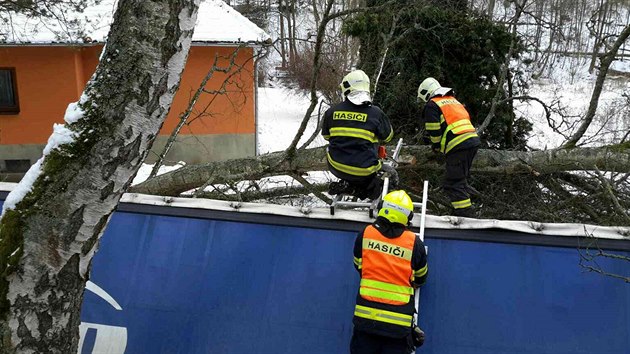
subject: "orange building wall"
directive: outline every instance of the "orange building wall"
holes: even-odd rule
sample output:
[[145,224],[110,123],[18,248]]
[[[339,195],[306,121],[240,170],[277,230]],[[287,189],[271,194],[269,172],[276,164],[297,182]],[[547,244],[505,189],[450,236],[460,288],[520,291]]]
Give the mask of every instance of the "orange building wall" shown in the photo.
[[[227,95],[217,95],[203,94],[195,107],[201,112],[206,106],[208,115],[193,114],[189,120],[191,124],[183,129],[181,133],[210,134],[255,134],[254,78],[253,53],[252,48],[244,48],[239,50],[235,63],[244,67],[240,72],[229,79],[230,84],[226,86]],[[193,47],[191,49],[179,90],[174,99],[169,116],[162,129],[161,134],[169,134],[178,122],[179,113],[184,112],[188,105],[190,99],[213,64],[216,54],[227,58],[234,52],[235,48],[225,47]],[[215,72],[206,86],[207,90],[219,90],[225,80],[230,75],[220,72]],[[219,66],[226,67],[230,64],[228,59],[222,59],[218,62]]]
[[16,115],[0,115],[0,144],[24,144],[45,143],[51,134],[53,122],[62,122],[64,113],[68,103],[76,101],[79,94],[77,90],[79,86],[75,78],[75,60],[81,52],[73,48],[56,47],[0,47],[0,66],[16,68],[17,87],[20,107],[20,113]]
[[[17,144],[45,144],[52,131],[52,123],[62,123],[66,107],[69,103],[77,101],[86,83],[96,68],[102,45],[88,47],[30,46],[0,47],[0,67],[15,67],[17,80],[20,113],[16,115],[0,115],[0,145]],[[195,108],[196,113],[208,107],[207,114],[198,117],[194,114],[190,117],[191,122],[183,128],[180,134],[206,135],[211,134],[255,134],[255,105],[253,48],[242,48],[234,61],[243,67],[240,73],[232,76],[226,88],[229,96],[221,95],[202,94]],[[178,122],[178,117],[186,108],[190,98],[214,62],[215,55],[229,56],[235,49],[230,47],[212,47],[198,46],[191,49],[179,89],[160,135],[169,135]],[[228,75],[216,71],[206,86],[206,90],[217,90]],[[230,62],[223,58],[218,65],[226,65]]]

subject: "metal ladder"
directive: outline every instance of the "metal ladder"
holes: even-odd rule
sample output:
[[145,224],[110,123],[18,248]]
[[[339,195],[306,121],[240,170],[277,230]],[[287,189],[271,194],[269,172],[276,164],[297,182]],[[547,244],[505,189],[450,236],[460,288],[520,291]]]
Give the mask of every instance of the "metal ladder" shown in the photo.
[[[426,208],[428,197],[428,181],[425,180],[423,184],[423,194],[422,203],[420,204],[421,210],[421,214],[419,232],[415,235],[424,243],[424,238],[426,222]],[[416,312],[414,313],[413,320],[413,324],[419,327],[418,323],[419,307],[420,288],[416,288],[414,292],[414,300]],[[425,250],[428,256],[428,248],[425,244]]]

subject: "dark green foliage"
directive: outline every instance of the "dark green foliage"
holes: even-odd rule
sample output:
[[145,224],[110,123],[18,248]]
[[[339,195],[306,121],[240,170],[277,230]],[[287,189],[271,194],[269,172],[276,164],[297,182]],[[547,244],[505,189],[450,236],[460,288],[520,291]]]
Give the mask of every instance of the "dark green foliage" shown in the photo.
[[[391,31],[394,14],[398,17],[374,100],[388,114],[399,136],[409,138],[415,134],[414,129],[419,126],[419,116],[421,109],[416,102],[417,87],[425,77],[435,77],[444,86],[455,88],[455,95],[469,110],[474,124],[479,126],[489,111],[491,102],[495,94],[503,63],[508,55],[512,36],[503,26],[497,25],[482,16],[439,6],[429,5],[423,1],[398,1],[384,11],[368,11],[345,23],[345,31],[361,40],[360,67],[374,79],[385,44],[383,38]],[[497,107],[496,115],[483,138],[486,146],[496,148],[524,149],[526,136],[532,127],[524,120],[516,121],[510,105],[505,103]],[[383,1],[370,1],[371,5],[377,5]],[[503,93],[501,99],[507,96]]]

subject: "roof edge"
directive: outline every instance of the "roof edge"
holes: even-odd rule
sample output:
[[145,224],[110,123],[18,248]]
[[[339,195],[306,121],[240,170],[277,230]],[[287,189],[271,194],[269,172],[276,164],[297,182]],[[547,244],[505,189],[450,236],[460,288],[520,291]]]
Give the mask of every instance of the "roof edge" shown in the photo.
[[[87,47],[101,45],[103,45],[107,42],[101,41],[96,41],[92,42],[0,42],[0,47],[14,47],[37,46],[52,46],[83,47]],[[269,46],[272,44],[270,40],[262,41],[203,41],[192,41],[192,46],[234,46],[245,45],[248,47],[264,47]]]
[[[138,204],[156,206],[165,206],[177,208],[202,209],[206,210],[239,212],[253,214],[262,214],[325,220],[340,220],[369,223],[373,222],[366,211],[350,210],[337,210],[334,216],[330,215],[329,208],[310,208],[260,203],[233,202],[217,200],[147,195],[134,193],[125,193],[119,203]],[[427,215],[426,222],[426,227],[431,229],[470,230],[482,230],[501,229],[543,236],[582,237],[589,236],[604,239],[618,240],[630,242],[630,227],[620,226],[600,226],[587,224],[567,223],[544,223],[529,221],[464,218],[460,217]],[[15,188],[17,183],[0,182],[0,192],[6,194]],[[419,217],[414,217],[412,227],[419,227]]]

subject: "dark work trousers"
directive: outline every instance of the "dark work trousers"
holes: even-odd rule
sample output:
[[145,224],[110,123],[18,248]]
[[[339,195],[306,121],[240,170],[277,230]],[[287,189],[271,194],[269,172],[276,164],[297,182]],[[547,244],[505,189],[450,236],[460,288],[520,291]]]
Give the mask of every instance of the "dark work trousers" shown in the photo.
[[376,199],[380,195],[382,188],[383,182],[376,174],[372,174],[372,175],[365,179],[357,182],[353,181],[349,181],[350,185],[354,186],[354,192],[353,194],[361,199],[365,199],[367,198],[372,199]]
[[378,177],[376,173],[366,176],[353,176],[337,170],[328,162],[329,171],[338,178],[347,182],[351,187],[351,189],[345,193],[359,198],[360,199],[374,199],[378,198],[382,190],[383,180]]
[[409,354],[413,351],[412,347],[411,336],[400,338],[394,338],[377,335],[355,330],[352,337],[350,347],[350,354]]
[[470,169],[478,149],[478,147],[458,150],[447,153],[445,160],[446,167],[445,177],[443,183],[443,188],[451,203],[455,211],[455,215],[464,216],[471,216],[472,208],[468,184],[468,180],[470,177]]

